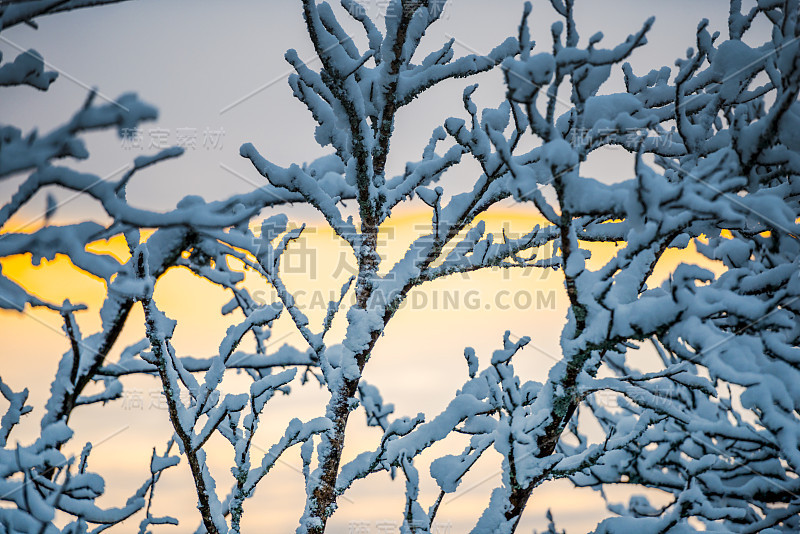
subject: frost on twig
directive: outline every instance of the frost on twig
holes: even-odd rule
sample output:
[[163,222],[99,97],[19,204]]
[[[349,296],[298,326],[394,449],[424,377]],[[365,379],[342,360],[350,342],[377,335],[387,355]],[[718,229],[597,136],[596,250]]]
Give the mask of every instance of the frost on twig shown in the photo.
[[[505,60],[508,101],[495,110],[485,110],[481,122],[468,90],[463,97],[473,125],[451,120],[447,130],[486,169],[503,168],[511,177],[505,190],[521,201],[530,202],[559,233],[554,241],[569,303],[568,321],[561,337],[562,361],[554,366],[531,403],[533,418],[520,428],[532,435],[494,443],[498,450],[513,450],[519,438],[530,446],[529,458],[507,465],[507,476],[474,531],[513,531],[534,488],[549,478],[569,476],[574,483],[603,491],[603,484],[628,483],[658,488],[675,498],[660,510],[638,496],[627,506],[609,505],[621,517],[604,520],[601,532],[640,529],[655,532],[687,527],[689,518],[747,533],[769,527],[795,528],[783,504],[794,486],[793,447],[782,441],[798,427],[785,380],[796,373],[786,351],[797,343],[795,291],[797,236],[796,147],[787,133],[797,96],[796,7],[763,2],[744,15],[739,2],[731,2],[728,41],[708,32],[708,20],[697,25],[697,46],[676,62],[677,70],[665,67],[640,77],[624,63],[626,91],[607,95],[599,92],[614,67],[645,43],[651,20],[619,46],[601,50],[599,32],[581,46],[571,2],[551,1],[564,20],[552,24],[553,50],[534,54],[525,47],[527,30],[520,28],[521,55]],[[636,178],[609,185],[583,175],[581,166],[589,153],[615,144],[634,156]],[[725,266],[721,276],[693,265],[680,265],[660,287],[649,287],[651,276],[667,252],[685,249],[692,242],[703,255]],[[654,373],[637,372],[636,348],[652,339],[665,367]],[[755,49],[741,37],[759,16],[774,28],[773,40]],[[577,414],[582,405],[601,425],[605,439],[592,444]],[[617,245],[611,259],[589,268],[587,251],[597,242]],[[524,153],[514,154],[524,132],[539,138],[541,143]],[[558,117],[555,113],[564,86],[570,89],[568,109]],[[740,388],[744,411],[737,409],[730,387]],[[538,190],[553,185],[556,199],[548,199]],[[751,83],[760,73],[770,82],[753,88]],[[620,409],[609,409],[602,400],[617,400]],[[747,465],[748,474],[736,474],[737,465]],[[512,116],[516,129],[505,133]]]
[[101,529],[123,521],[145,507],[145,496],[152,491],[162,472],[176,463],[170,461],[154,462],[151,466],[151,476],[135,492],[122,507],[105,508],[95,502],[106,491],[102,476],[87,470],[87,463],[92,446],[87,443],[76,466],[76,458],[65,456],[59,449],[73,438],[73,431],[62,421],[43,425],[40,437],[29,445],[9,445],[8,437],[21,418],[32,411],[32,407],[25,404],[29,391],[14,392],[5,382],[0,381],[0,392],[10,404],[2,418],[0,433],[0,464],[2,471],[0,482],[0,500],[15,506],[0,508],[0,522],[8,532],[63,532],[58,526],[66,516],[68,522],[64,531],[87,533],[90,528]]
[[[7,276],[0,279],[0,307],[22,311],[27,306],[45,306],[61,314],[69,347],[59,365],[41,426],[47,454],[41,471],[20,467],[15,474],[48,488],[42,504],[22,490],[17,505],[25,521],[46,521],[55,507],[89,523],[102,516],[68,507],[75,473],[55,465],[74,408],[118,397],[126,374],[158,375],[166,396],[176,441],[192,472],[205,532],[240,531],[244,504],[284,452],[299,444],[307,495],[297,533],[321,534],[349,488],[380,471],[403,475],[402,533],[430,533],[444,496],[456,492],[467,473],[494,449],[503,469],[484,511],[476,516],[472,533],[513,533],[537,488],[559,477],[607,497],[610,483],[655,489],[669,498],[660,506],[637,494],[627,504],[613,503],[596,532],[719,530],[746,532],[798,530],[800,454],[797,393],[800,289],[798,114],[800,27],[797,2],[760,1],[744,12],[740,1],[730,2],[726,37],[700,20],[693,45],[674,65],[639,73],[626,61],[646,45],[654,19],[643,20],[621,43],[605,44],[603,33],[580,37],[574,0],[550,0],[556,17],[546,45],[535,42],[528,26],[533,7],[526,5],[517,31],[486,55],[457,56],[451,39],[418,58],[423,36],[442,15],[443,1],[390,1],[382,24],[372,20],[355,0],[343,0],[342,8],[305,0],[300,5],[318,66],[288,50],[289,88],[316,121],[315,141],[332,153],[309,164],[276,165],[249,142],[238,151],[264,180],[258,189],[214,203],[189,195],[165,213],[134,206],[126,199],[126,186],[141,171],[179,155],[177,148],[140,158],[113,183],[55,164],[58,159],[87,157],[79,136],[89,130],[133,125],[154,118],[156,111],[130,94],[119,100],[128,113],[91,95],[83,108],[59,128],[40,136],[6,126],[0,133],[0,178],[25,173],[18,190],[0,209],[3,229],[38,192],[52,185],[96,199],[111,222],[52,226],[57,205],[48,201],[43,226],[32,233],[6,232],[0,242],[0,258],[30,254],[34,262],[61,255],[108,285],[100,332],[85,336],[77,326],[78,305],[47,303]],[[540,383],[520,376],[513,365],[537,339],[507,335],[489,360],[467,348],[464,383],[437,415],[400,416],[366,378],[377,342],[411,290],[443,277],[485,269],[531,267],[560,269],[568,309],[557,358]],[[308,203],[352,250],[358,273],[335,289],[321,324],[313,324],[282,272],[284,257],[306,230],[265,209],[292,202]],[[236,318],[213,355],[180,355],[170,340],[177,325],[158,310],[151,294],[156,281],[172,266],[187,269],[230,294],[222,313]],[[397,117],[411,101],[439,83],[496,69],[506,85],[505,100],[481,110],[476,103],[477,84],[462,91],[463,112],[424,137],[420,157],[393,177],[387,169]],[[268,401],[311,372],[328,398],[317,419],[292,422],[258,462],[251,458],[253,440]],[[430,226],[393,265],[383,266],[379,233],[399,205],[418,199],[430,210]],[[489,232],[481,217],[507,198],[536,213],[540,223],[517,237]],[[233,450],[231,491],[221,499],[205,461],[205,446],[214,434],[228,440]],[[53,80],[33,51],[0,67],[0,85],[25,83],[43,89]],[[588,157],[610,147],[628,155],[633,177],[611,183],[589,175]],[[115,363],[108,357],[136,302],[145,308],[147,339],[124,350]],[[454,434],[468,437],[463,451],[433,459],[430,472],[439,496],[423,496],[419,460]],[[365,450],[344,453],[350,413],[362,407],[377,437]],[[84,2],[30,3],[0,8],[3,26]],[[268,351],[271,324],[283,314],[306,344]],[[123,261],[88,250],[90,242],[124,235],[132,258]],[[1,388],[11,406],[1,425],[4,441],[24,413],[24,394]],[[248,391],[223,397],[218,386],[230,370],[245,370],[253,380]],[[455,195],[443,177],[470,158],[479,171]],[[260,305],[244,285],[246,271],[274,289],[278,302]],[[343,15],[353,17],[367,37],[363,51],[339,22]],[[151,462],[151,484],[124,513],[151,501],[157,471]],[[759,45],[749,30],[759,23],[770,30],[770,40]],[[147,510],[141,528],[170,521]],[[670,258],[683,259],[662,282],[658,276]],[[609,89],[613,71],[624,77],[624,89]],[[82,392],[94,381],[106,386],[93,396]],[[648,368],[645,349],[658,359]]]

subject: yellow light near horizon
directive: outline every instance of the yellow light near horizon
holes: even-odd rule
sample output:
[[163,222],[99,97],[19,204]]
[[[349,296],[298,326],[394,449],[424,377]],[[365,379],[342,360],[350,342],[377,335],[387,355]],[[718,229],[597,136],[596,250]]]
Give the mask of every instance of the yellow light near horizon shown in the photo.
[[[365,379],[380,388],[386,402],[395,403],[396,415],[438,414],[467,377],[463,347],[472,346],[484,367],[507,329],[515,337],[531,336],[532,341],[515,359],[515,369],[522,378],[543,381],[560,354],[559,336],[568,307],[561,272],[549,269],[490,269],[480,272],[449,276],[414,289],[382,335],[365,371]],[[70,423],[79,439],[75,454],[86,439],[100,442],[113,430],[122,432],[93,453],[89,463],[107,478],[108,493],[101,502],[117,507],[142,480],[153,445],[161,450],[171,431],[166,411],[152,406],[161,388],[153,377],[125,377],[126,396],[105,406],[91,406],[77,410]],[[22,314],[0,310],[0,329],[3,333],[3,378],[15,388],[31,387],[34,418],[16,438],[35,438],[38,419],[59,359],[70,348],[61,329],[61,319],[56,312],[36,309]],[[172,341],[179,355],[207,357],[216,353],[228,327],[242,320],[239,313],[221,317],[219,311],[231,294],[181,267],[173,267],[158,280],[153,297],[159,308],[178,322]],[[308,316],[312,329],[319,332],[329,300],[335,299],[356,265],[352,250],[324,224],[307,228],[302,239],[291,245],[281,265],[286,286],[296,294],[297,306]],[[90,308],[75,315],[85,337],[100,329],[98,313],[106,292],[105,283],[81,272],[64,255],[32,267],[29,255],[0,259],[4,274],[46,300],[60,304],[66,298]],[[297,451],[291,451],[259,489],[244,517],[245,532],[267,524],[277,532],[292,532],[302,509],[302,479]],[[382,475],[356,485],[331,522],[332,532],[346,531],[350,521],[393,521],[402,507],[402,486]],[[491,451],[442,506],[439,524],[451,525],[451,533],[467,531],[487,502],[490,490],[499,483],[499,457]],[[291,397],[276,398],[267,409],[254,454],[257,459],[281,435],[290,417],[310,418],[321,416],[327,399],[324,390],[311,385],[296,388]],[[570,512],[578,499],[589,515],[602,513],[604,503],[590,490],[571,490],[566,483],[556,483],[538,492],[519,529],[543,528],[540,520],[547,508],[552,508],[565,527],[581,524]],[[412,241],[430,231],[430,211],[400,212],[388,220],[380,235],[383,273],[406,252]],[[519,209],[489,211],[481,217],[496,240],[523,235],[545,220]],[[191,524],[196,522],[193,490],[184,468],[177,469],[162,482],[176,509],[162,510]],[[375,447],[381,433],[364,426],[359,413],[348,436],[345,460]],[[660,283],[681,261],[710,264],[691,246],[684,251],[667,251],[648,283]],[[220,479],[219,493],[227,492],[231,451],[223,442],[210,441],[209,466]],[[286,343],[302,349],[304,343],[285,312],[273,326],[269,352]],[[111,359],[116,359],[119,349],[144,338],[141,307],[135,306]],[[258,305],[278,300],[272,289],[256,271],[245,270],[245,284]],[[110,254],[121,262],[129,258],[126,241],[120,236],[88,245],[92,252]],[[589,244],[593,257],[586,265],[594,269],[617,253],[622,244]],[[457,435],[450,442],[438,446],[420,460],[420,472],[424,474],[432,457],[464,448]],[[247,392],[248,377],[233,374],[223,382],[224,392]],[[325,343],[340,343],[347,324],[341,312]],[[439,490],[427,475],[422,480],[423,496],[432,503]],[[141,395],[141,407],[133,407],[133,394]],[[543,247],[540,258],[552,254],[552,248]],[[253,341],[245,341],[240,349],[249,351]],[[240,269],[242,264],[231,260],[230,267]]]
[[[455,275],[428,283],[412,291],[390,323],[384,337],[402,336],[401,331],[412,332],[420,345],[459,356],[464,346],[453,348],[448,337],[437,335],[443,324],[448,330],[470,325],[462,335],[464,343],[489,352],[497,347],[503,331],[507,329],[517,336],[535,334],[534,342],[542,353],[559,354],[558,333],[565,317],[567,305],[561,272],[548,269],[492,269],[465,275]],[[282,275],[300,310],[308,316],[312,328],[319,330],[330,300],[338,300],[342,286],[355,271],[355,259],[348,245],[326,225],[307,228],[301,239],[290,246],[282,263]],[[218,312],[231,297],[229,293],[181,267],[172,267],[158,280],[154,294],[155,302],[169,316],[179,321],[172,342],[185,354],[208,356],[214,354],[227,328],[238,321],[239,314],[223,317]],[[76,317],[85,336],[97,331],[101,325],[97,313],[105,295],[105,283],[77,269],[62,255],[33,267],[28,255],[0,259],[4,274],[44,300],[59,304],[68,297],[74,304],[85,303],[90,311],[77,313]],[[387,221],[379,239],[385,266],[390,266],[404,254],[413,240],[430,231],[430,212],[418,211],[394,216]],[[492,211],[482,216],[487,232],[516,237],[545,222],[542,218],[518,209]],[[707,260],[690,245],[687,250],[667,250],[648,281],[651,286],[661,284],[681,262],[692,262],[719,271],[719,263]],[[13,338],[37,339],[36,333],[43,319],[56,334],[62,329],[58,315],[46,310],[31,311],[39,322],[11,320],[15,312],[4,312],[0,317],[1,324],[15,323]],[[258,305],[278,301],[274,291],[258,273],[249,269],[244,271],[246,286]],[[121,262],[130,257],[125,239],[118,235],[110,240],[94,242],[87,248],[96,253],[110,254]],[[286,315],[274,324],[272,339],[302,347],[303,341]],[[596,268],[622,249],[619,244],[589,244],[592,255],[587,267]],[[340,313],[328,338],[332,343],[343,336],[346,323]],[[129,336],[122,341],[135,342],[143,336],[140,323],[126,327]],[[59,355],[68,348],[63,339],[53,347],[53,340],[47,342],[48,350]],[[385,343],[378,343],[375,356],[396,352]],[[352,302],[352,290],[342,303],[344,307]],[[553,253],[550,249],[537,251],[545,258]],[[386,354],[386,359],[392,362],[392,354]],[[13,359],[5,365],[15,367]],[[143,240],[151,232],[142,232]]]

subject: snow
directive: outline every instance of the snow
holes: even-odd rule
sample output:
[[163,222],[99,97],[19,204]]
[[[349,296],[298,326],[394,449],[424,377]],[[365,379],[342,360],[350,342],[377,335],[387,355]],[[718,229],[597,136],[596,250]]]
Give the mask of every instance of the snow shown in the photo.
[[556,68],[556,61],[550,53],[540,53],[521,61],[509,58],[504,61],[503,66],[511,99],[517,102],[530,102],[542,86],[550,83]]
[[[59,73],[44,70],[45,66],[42,56],[35,50],[31,49],[20,54],[15,58],[13,62],[7,62],[0,67],[0,86],[7,86],[25,84],[30,85],[40,90],[47,90],[57,77]],[[2,54],[0,54],[0,59],[2,59]]]
[[[600,49],[601,32],[581,41],[570,6],[553,1],[558,17],[545,52],[533,54],[527,6],[518,32],[485,55],[460,54],[455,39],[430,48],[420,44],[445,4],[391,2],[383,26],[376,24],[350,0],[343,3],[367,37],[352,40],[332,6],[305,0],[304,19],[321,67],[289,50],[290,89],[316,122],[314,139],[331,153],[312,162],[278,166],[247,142],[238,151],[265,180],[260,188],[213,203],[191,194],[163,213],[131,206],[124,190],[138,171],[184,153],[178,146],[135,158],[131,170],[113,183],[55,162],[89,157],[85,133],[115,127],[120,135],[156,116],[156,109],[127,92],[115,104],[96,104],[94,93],[65,124],[42,134],[4,125],[0,131],[0,178],[22,174],[17,190],[0,209],[0,223],[6,224],[45,187],[60,187],[96,200],[111,222],[58,225],[55,197],[46,198],[44,226],[28,234],[6,232],[0,242],[0,258],[29,254],[33,265],[65,254],[76,267],[108,284],[101,331],[84,337],[71,321],[81,305],[47,303],[0,271],[0,308],[18,311],[37,305],[59,313],[80,348],[60,358],[36,441],[10,448],[8,436],[28,411],[27,394],[0,383],[9,407],[2,419],[2,489],[16,509],[0,508],[1,523],[50,532],[56,511],[92,523],[118,523],[142,508],[159,474],[188,456],[209,530],[238,531],[243,503],[286,451],[299,444],[307,497],[298,532],[316,529],[336,507],[336,499],[317,503],[324,465],[343,465],[335,478],[337,494],[379,470],[405,477],[404,533],[432,527],[416,459],[432,454],[430,474],[441,490],[451,494],[489,447],[500,455],[503,469],[472,533],[513,532],[512,497],[560,477],[602,492],[609,483],[660,489],[674,501],[659,511],[641,496],[608,508],[618,516],[599,523],[597,532],[691,530],[690,517],[710,530],[800,528],[796,517],[777,517],[800,506],[769,485],[783,484],[796,493],[800,458],[797,306],[800,291],[797,129],[797,46],[781,2],[761,1],[748,14],[732,1],[725,41],[700,22],[694,49],[674,64],[637,76],[625,61],[646,43],[653,18],[618,45]],[[410,290],[445,276],[496,267],[533,267],[561,269],[567,308],[558,361],[542,371],[543,383],[527,380],[515,367],[531,337],[507,335],[489,358],[466,347],[467,378],[438,414],[398,415],[369,378],[373,348]],[[75,437],[66,422],[78,407],[120,397],[125,374],[157,376],[166,395],[180,455],[153,453],[146,481],[122,508],[103,510],[93,502],[106,490],[102,477],[84,470],[91,447],[83,448],[81,473],[62,485],[63,470],[36,492],[19,481],[70,460],[59,449]],[[355,252],[361,271],[344,285],[320,326],[298,308],[296,295],[280,276],[281,257],[306,226],[289,230],[289,218],[269,208],[293,202],[308,203]],[[211,357],[182,356],[171,340],[179,325],[160,310],[152,291],[163,273],[177,265],[232,293],[222,311],[234,320]],[[422,155],[396,176],[386,176],[396,118],[415,97],[442,82],[496,68],[503,71],[507,98],[493,107],[478,106],[479,86],[465,86],[461,116],[445,119],[422,143]],[[301,381],[315,376],[327,401],[325,416],[305,422],[295,417],[259,461],[251,462],[251,444],[275,392],[287,392],[302,367]],[[372,240],[397,206],[417,196],[430,211],[430,231],[414,240],[397,263],[379,268],[381,251]],[[542,223],[517,237],[491,233],[479,217],[508,197],[543,216]],[[33,50],[0,66],[0,84],[47,88],[56,77]],[[586,176],[585,160],[598,148],[615,148],[631,156],[635,178],[612,184]],[[225,481],[206,467],[207,442],[217,431],[233,447],[233,490],[221,501],[216,488]],[[106,361],[133,308],[143,306],[147,339],[122,351],[118,366]],[[349,413],[361,407],[380,438],[361,452],[344,435]],[[284,309],[308,347],[273,349],[265,342]],[[133,256],[127,262],[87,250],[90,242],[124,235]],[[275,289],[279,302],[258,305],[246,289],[245,269]],[[469,158],[481,169],[454,194],[443,175]],[[223,393],[219,387],[233,370],[244,370],[253,382],[238,392]],[[748,32],[752,17],[772,27],[772,40],[759,46]],[[455,434],[470,436],[461,454],[435,447]],[[669,256],[681,262],[658,287],[648,287]],[[625,90],[609,94],[608,80],[621,65]],[[8,7],[2,18],[34,13],[40,4]],[[256,340],[256,353],[234,352],[251,332]],[[658,359],[646,373],[642,345],[649,343]],[[174,520],[146,515],[141,528]],[[84,385],[102,382],[104,390],[88,395]],[[352,284],[359,304],[344,305]],[[346,329],[333,328],[343,306]],[[763,78],[770,83],[749,89],[752,80]],[[545,197],[540,186],[552,186],[556,195]],[[432,50],[417,64],[420,49]]]
[[637,97],[628,93],[617,93],[619,94],[601,95],[593,96],[586,100],[585,108],[583,116],[584,126],[588,128],[594,127],[599,128],[612,128],[614,119],[619,120],[620,116],[626,115],[631,116],[642,109],[642,105]]

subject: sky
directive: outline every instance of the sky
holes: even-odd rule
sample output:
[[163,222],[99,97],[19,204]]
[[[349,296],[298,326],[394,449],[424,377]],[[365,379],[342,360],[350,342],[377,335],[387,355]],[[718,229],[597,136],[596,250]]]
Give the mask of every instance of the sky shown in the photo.
[[[263,179],[238,153],[238,146],[249,141],[276,164],[304,163],[331,152],[313,142],[313,121],[303,105],[292,98],[286,79],[290,71],[282,56],[289,47],[312,64],[313,51],[305,33],[299,1],[220,1],[137,0],[40,19],[38,31],[22,25],[1,34],[0,50],[8,61],[20,51],[35,48],[61,77],[46,93],[27,88],[5,88],[0,103],[0,123],[45,132],[66,121],[95,87],[101,100],[132,91],[161,110],[157,122],[143,124],[141,144],[124,143],[110,131],[86,135],[91,159],[67,165],[106,178],[117,177],[136,156],[156,152],[162,144],[195,143],[181,158],[162,163],[136,176],[127,191],[132,204],[166,211],[189,193],[212,201],[264,185]],[[542,379],[559,352],[557,337],[567,309],[561,280],[556,272],[487,273],[438,282],[412,295],[380,340],[367,375],[395,405],[398,414],[438,413],[467,374],[462,349],[471,345],[484,360],[501,345],[503,331],[532,336],[533,342],[519,356],[517,368],[529,379]],[[80,439],[96,443],[89,465],[106,477],[108,493],[101,503],[119,505],[142,480],[153,445],[161,447],[170,434],[165,411],[156,403],[157,383],[148,377],[127,380],[125,397],[107,406],[80,410],[71,422]],[[606,35],[602,43],[612,47],[637,30],[651,14],[657,17],[647,45],[629,60],[638,74],[670,64],[693,43],[697,21],[708,16],[713,29],[723,30],[728,5],[722,1],[582,1],[576,4],[578,29],[584,39],[601,30]],[[67,346],[56,313],[36,311],[23,315],[0,312],[0,375],[14,387],[28,386],[37,409],[45,402],[56,363]],[[158,284],[155,300],[168,315],[180,320],[174,341],[181,354],[212,355],[232,320],[218,316],[225,296],[185,272],[171,271]],[[432,51],[452,36],[457,54],[485,53],[517,30],[523,2],[458,0],[449,3],[440,22],[429,31],[423,49]],[[294,207],[287,210],[293,222],[308,221],[313,232],[292,260],[299,262],[286,283],[301,291],[311,319],[319,321],[324,312],[313,304],[339,288],[353,262],[310,208]],[[450,116],[464,117],[460,96],[465,82],[456,80],[432,90],[404,109],[397,122],[388,169],[390,174],[401,171],[406,161],[418,158],[432,131]],[[31,269],[27,257],[3,260],[3,273],[19,280],[43,297],[59,302],[67,297],[90,305],[78,320],[85,335],[99,328],[96,311],[104,293],[103,283],[86,278],[61,259]],[[268,524],[271,532],[292,532],[303,506],[299,454],[293,450],[260,487],[245,515],[245,530]],[[557,482],[536,491],[518,532],[545,528],[544,513],[550,507],[562,529],[589,530],[603,514],[603,503],[594,493]],[[399,520],[403,485],[378,477],[356,486],[331,522],[330,532],[349,532],[357,522],[367,522],[372,532],[380,532],[380,524]],[[440,532],[461,532],[474,522],[498,479],[498,462],[488,458],[442,506]],[[321,414],[322,393],[307,385],[295,397],[275,400],[268,427],[260,438],[265,449],[291,417],[311,418]],[[429,217],[421,203],[415,202],[394,213],[385,237],[388,257],[401,253]],[[160,508],[196,524],[192,492],[186,470],[179,468],[159,486]],[[611,149],[591,157],[582,172],[608,182],[629,178],[633,172],[628,155]],[[487,216],[489,230],[521,232],[540,221],[526,207],[507,201]],[[65,191],[55,191],[59,204],[55,224],[101,217],[96,206]],[[496,106],[504,96],[500,71],[476,76],[478,106]],[[537,47],[550,48],[549,27],[554,18],[547,2],[535,2],[530,22]],[[462,190],[477,176],[476,166],[465,163],[442,181],[448,195]],[[40,227],[45,202],[43,194],[34,199],[13,223],[30,231]],[[302,340],[282,318],[273,330],[273,343],[300,346]],[[231,453],[220,443],[212,443],[211,467],[223,475]],[[359,421],[348,441],[352,450],[379,437]],[[135,312],[123,336],[123,345],[141,339],[141,312]],[[0,180],[0,198],[8,199],[24,177]],[[424,500],[436,498],[436,486],[428,477],[423,483]],[[386,2],[371,0],[364,4],[369,14],[378,15]],[[97,245],[124,257],[124,247],[120,241]],[[17,439],[33,438],[37,424],[28,424]],[[622,88],[619,70],[604,91]],[[269,300],[269,289],[255,279],[252,287]],[[223,385],[234,390],[244,383],[235,376]],[[449,443],[433,452],[464,445]],[[128,532],[130,524],[108,532]]]

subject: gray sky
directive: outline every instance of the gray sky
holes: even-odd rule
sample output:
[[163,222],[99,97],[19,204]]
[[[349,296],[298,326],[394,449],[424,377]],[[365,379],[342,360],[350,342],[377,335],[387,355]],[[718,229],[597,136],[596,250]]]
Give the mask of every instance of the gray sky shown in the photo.
[[[250,141],[267,157],[281,165],[311,160],[331,150],[320,148],[313,140],[314,123],[303,105],[292,98],[286,79],[290,69],[282,57],[286,49],[295,48],[301,58],[313,60],[313,52],[304,30],[299,1],[214,1],[140,0],[41,18],[39,31],[21,25],[3,33],[3,37],[20,48],[36,48],[53,68],[63,73],[47,93],[25,88],[5,89],[0,105],[0,122],[21,127],[25,133],[35,126],[43,133],[64,121],[81,105],[90,86],[111,99],[131,90],[160,109],[159,121],[142,125],[142,148],[125,147],[113,133],[104,132],[87,136],[91,157],[87,162],[67,163],[105,178],[140,154],[156,152],[159,143],[175,144],[179,136],[196,138],[197,147],[179,159],[156,166],[136,177],[129,187],[129,198],[135,203],[167,210],[186,194],[198,194],[208,199],[222,198],[264,184],[263,180],[238,153],[238,146]],[[681,0],[672,2],[621,0],[609,2],[586,0],[577,4],[578,29],[584,39],[601,30],[606,35],[602,44],[613,47],[638,28],[651,13],[657,16],[648,46],[637,51],[631,61],[637,73],[671,63],[693,43],[697,20],[709,16],[713,27],[723,30],[727,12],[726,2]],[[515,32],[523,6],[521,1],[456,0],[448,5],[442,19],[423,40],[425,50],[435,49],[450,36],[456,38],[456,53],[485,52]],[[388,170],[401,171],[406,161],[417,158],[433,129],[451,115],[464,116],[459,96],[466,82],[457,79],[428,92],[400,113]],[[548,3],[535,1],[531,23],[538,49],[550,49],[549,27],[554,17]],[[496,106],[503,96],[502,73],[495,71],[475,78],[482,85],[475,98],[479,105]],[[583,170],[609,180],[630,176],[631,169],[611,155],[597,157]],[[59,218],[83,217],[89,208],[86,201],[76,200],[60,207]],[[452,173],[447,182],[456,186],[474,178],[475,166],[466,165]],[[15,190],[21,178],[0,182],[0,194],[5,198]],[[19,53],[9,42],[0,42],[0,50],[8,61]],[[38,216],[45,203],[43,198],[33,201],[24,216]],[[385,2],[370,0],[364,4],[369,14],[378,14]],[[606,91],[621,88],[622,73],[616,72]],[[344,16],[358,43],[363,43],[359,27]],[[55,191],[60,202],[72,194]],[[313,215],[301,210],[297,216]]]

